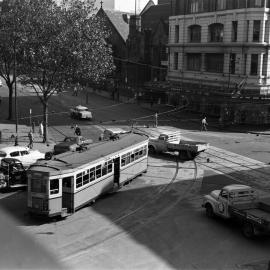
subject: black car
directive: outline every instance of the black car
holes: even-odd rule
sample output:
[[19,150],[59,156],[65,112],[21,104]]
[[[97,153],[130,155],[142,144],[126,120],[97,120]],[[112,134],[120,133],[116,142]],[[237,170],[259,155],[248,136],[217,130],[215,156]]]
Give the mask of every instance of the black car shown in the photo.
[[27,184],[27,177],[26,170],[22,164],[18,159],[12,158],[4,158],[1,160],[0,171],[0,189],[2,188],[6,188],[25,187]]

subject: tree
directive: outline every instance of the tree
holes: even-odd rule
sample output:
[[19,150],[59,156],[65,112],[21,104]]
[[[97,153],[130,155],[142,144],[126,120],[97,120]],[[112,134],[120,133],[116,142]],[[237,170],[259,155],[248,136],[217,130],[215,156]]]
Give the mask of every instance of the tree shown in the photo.
[[2,2],[1,6],[0,27],[0,75],[5,81],[8,88],[9,94],[9,106],[8,119],[11,120],[13,116],[13,108],[12,104],[13,92],[13,88],[16,78],[16,69],[19,74],[20,68],[20,64],[16,65],[17,62],[16,59],[20,60],[21,56],[20,48],[23,41],[24,26],[23,21],[25,21],[25,12],[18,7],[23,7],[21,0],[15,0],[13,1],[6,1]]
[[49,98],[54,94],[64,89],[67,84],[83,81],[97,81],[105,79],[114,69],[112,51],[105,41],[108,35],[102,24],[96,17],[94,13],[94,0],[76,0],[70,1],[66,7],[56,5],[53,0],[25,0],[24,4],[28,13],[24,27],[26,40],[23,45],[23,53],[24,57],[23,62],[24,76],[22,76],[22,82],[33,87],[43,106],[44,136],[44,141],[47,141],[48,109]]

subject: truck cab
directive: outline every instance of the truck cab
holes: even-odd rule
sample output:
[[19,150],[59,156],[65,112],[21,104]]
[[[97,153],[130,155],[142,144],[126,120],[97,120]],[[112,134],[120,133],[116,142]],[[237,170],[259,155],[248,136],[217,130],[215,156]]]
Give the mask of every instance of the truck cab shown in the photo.
[[224,218],[231,218],[230,206],[239,205],[247,203],[254,202],[258,199],[258,197],[254,189],[248,186],[244,185],[229,185],[224,187],[220,190],[214,190],[209,194],[204,196],[204,198],[202,206],[206,208],[206,214],[210,217],[214,215],[220,216]]

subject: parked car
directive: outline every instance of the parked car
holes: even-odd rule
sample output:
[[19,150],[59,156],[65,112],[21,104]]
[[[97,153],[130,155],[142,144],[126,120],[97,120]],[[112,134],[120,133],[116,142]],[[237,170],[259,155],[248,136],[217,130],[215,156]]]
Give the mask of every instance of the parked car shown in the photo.
[[45,154],[40,152],[37,150],[31,150],[27,147],[23,146],[11,146],[7,147],[0,149],[0,161],[4,158],[15,158],[22,162],[22,164],[26,167],[27,167],[34,163],[39,159],[43,159],[45,158]]
[[71,109],[70,110],[70,114],[72,118],[81,119],[85,119],[92,120],[92,114],[87,107],[79,105]]
[[45,158],[47,159],[51,159],[53,155],[57,155],[68,151],[79,151],[85,148],[90,144],[94,142],[92,141],[94,140],[85,138],[82,136],[71,136],[69,137],[65,137],[65,139],[61,142],[55,145],[54,148],[53,152],[48,152],[45,154]]
[[1,160],[0,171],[0,189],[17,188],[21,188],[26,186],[27,184],[27,178],[26,169],[18,159],[12,158],[4,158]]

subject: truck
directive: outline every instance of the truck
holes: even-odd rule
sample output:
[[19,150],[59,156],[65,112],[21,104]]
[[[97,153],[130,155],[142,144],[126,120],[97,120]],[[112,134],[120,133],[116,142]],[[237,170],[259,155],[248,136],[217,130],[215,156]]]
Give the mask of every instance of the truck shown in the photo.
[[23,165],[20,160],[13,158],[4,158],[1,160],[0,169],[0,189],[19,188],[21,188],[26,187],[27,183],[27,176],[26,169]]
[[220,190],[214,190],[209,194],[204,196],[202,205],[206,210],[206,216],[211,217],[217,216],[226,219],[231,219],[236,221],[240,225],[243,235],[248,238],[251,238],[257,235],[264,234],[269,234],[270,230],[270,197],[259,198],[258,192],[251,187],[246,185],[232,184],[224,187]]
[[149,153],[152,154],[166,152],[179,152],[180,158],[185,159],[193,159],[202,152],[207,150],[209,148],[209,144],[205,142],[186,140],[182,139],[181,132],[182,131],[163,128],[136,128],[138,131],[143,133],[149,137],[149,146],[148,144]]

